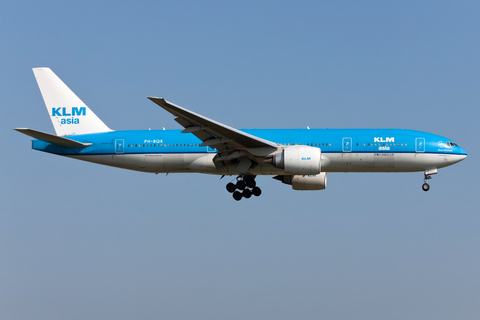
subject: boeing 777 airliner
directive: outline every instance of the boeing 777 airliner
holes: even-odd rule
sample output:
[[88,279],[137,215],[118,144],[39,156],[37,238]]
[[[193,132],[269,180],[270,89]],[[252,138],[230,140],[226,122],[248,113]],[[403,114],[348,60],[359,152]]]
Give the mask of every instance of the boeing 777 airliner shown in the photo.
[[256,175],[269,175],[296,190],[321,190],[326,188],[328,172],[424,172],[423,191],[429,191],[428,179],[440,169],[466,159],[467,153],[450,139],[425,132],[400,129],[304,129],[238,130],[171,103],[162,98],[149,97],[149,99],[173,115],[184,130],[157,130],[115,131],[106,126],[49,68],[34,68],[33,71],[57,135],[24,128],[14,129],[36,139],[31,142],[33,149],[67,157],[137,171],[155,173],[166,173],[189,172],[236,176],[236,183],[227,183],[227,189],[236,201],[261,194],[261,190],[256,184]]

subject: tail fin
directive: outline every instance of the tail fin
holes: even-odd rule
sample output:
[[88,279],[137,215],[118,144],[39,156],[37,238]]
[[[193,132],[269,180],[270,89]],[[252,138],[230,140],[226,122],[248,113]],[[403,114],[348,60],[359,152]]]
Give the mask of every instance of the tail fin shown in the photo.
[[112,131],[79,99],[51,69],[47,68],[34,68],[33,71],[57,135],[61,136]]

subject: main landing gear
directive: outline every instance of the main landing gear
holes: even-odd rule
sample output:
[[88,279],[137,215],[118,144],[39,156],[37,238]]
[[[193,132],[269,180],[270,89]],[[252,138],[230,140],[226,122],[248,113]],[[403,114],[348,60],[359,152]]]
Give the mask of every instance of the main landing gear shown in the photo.
[[257,197],[261,195],[261,189],[256,186],[255,176],[241,175],[237,177],[236,185],[232,182],[228,183],[226,187],[227,191],[233,194],[233,198],[237,201],[241,200],[243,198],[249,198],[253,195]]

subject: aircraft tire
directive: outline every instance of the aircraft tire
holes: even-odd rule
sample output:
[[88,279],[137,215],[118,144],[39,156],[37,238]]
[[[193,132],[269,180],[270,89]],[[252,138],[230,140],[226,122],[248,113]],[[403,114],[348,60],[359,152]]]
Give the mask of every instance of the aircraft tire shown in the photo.
[[236,192],[234,191],[237,189],[236,185],[230,182],[230,184],[229,182],[226,186],[227,191],[230,193]]
[[253,195],[258,197],[259,196],[260,196],[262,192],[260,188],[258,187],[254,187],[252,191]]
[[430,187],[428,183],[424,183],[422,186],[423,191],[429,191]]
[[245,189],[243,192],[243,197],[248,199],[249,198],[252,196],[252,191],[249,189]]
[[244,180],[246,184],[246,186],[250,188],[254,188],[256,186],[256,182],[254,178],[246,176]]
[[242,190],[244,190],[246,185],[244,181],[242,180],[238,180],[240,181],[237,181],[236,185],[237,189]]
[[233,194],[233,198],[237,201],[241,200],[243,196],[242,193],[238,192],[240,191],[235,191]]

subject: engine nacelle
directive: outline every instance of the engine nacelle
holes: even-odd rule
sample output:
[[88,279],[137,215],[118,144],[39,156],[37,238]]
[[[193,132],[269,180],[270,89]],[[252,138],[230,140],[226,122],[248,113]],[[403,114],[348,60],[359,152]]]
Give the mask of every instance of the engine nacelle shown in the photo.
[[317,175],[304,175],[306,176],[299,175],[295,175],[275,176],[274,179],[280,180],[285,184],[292,185],[293,190],[322,190],[326,188],[327,180],[327,173],[323,172]]
[[277,168],[284,169],[286,174],[297,175],[315,175],[321,172],[321,149],[307,146],[292,146],[285,149],[264,161],[264,162],[272,165]]

